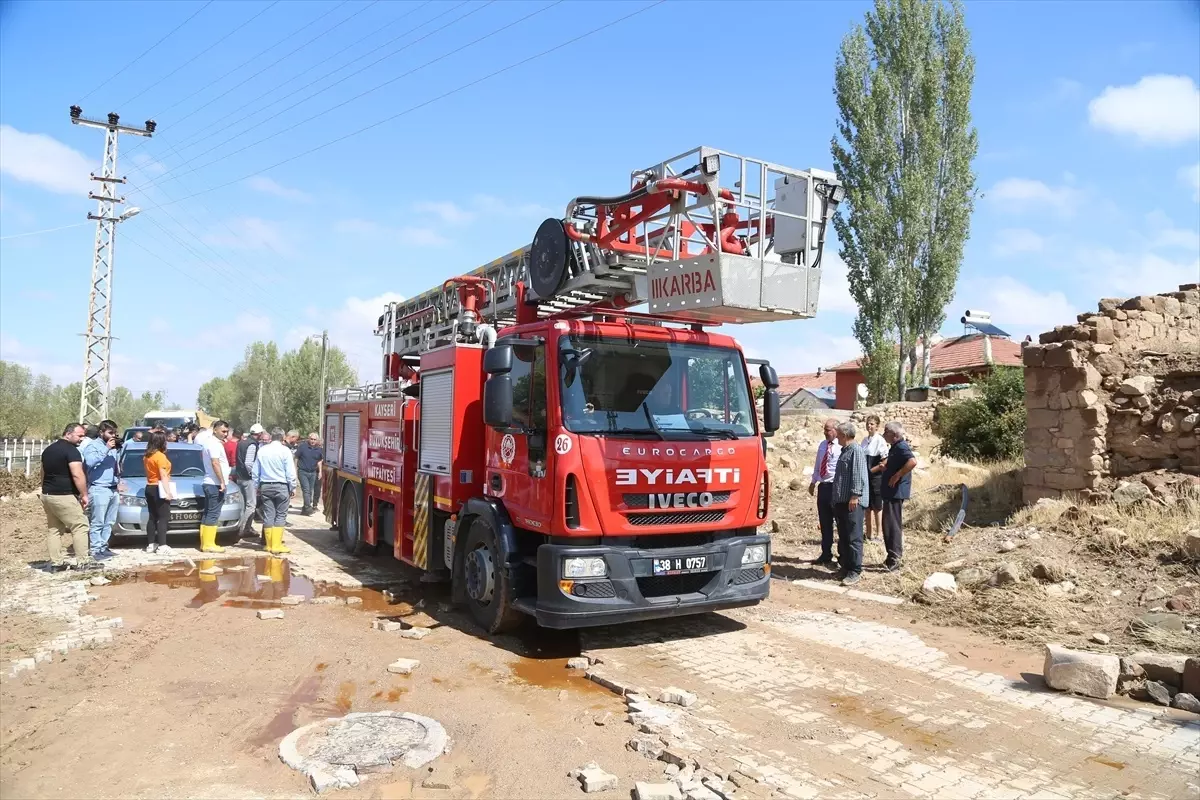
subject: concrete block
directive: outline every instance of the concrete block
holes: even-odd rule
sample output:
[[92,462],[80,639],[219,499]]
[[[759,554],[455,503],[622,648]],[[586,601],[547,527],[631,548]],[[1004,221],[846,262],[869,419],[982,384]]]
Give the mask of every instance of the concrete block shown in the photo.
[[404,629],[399,632],[400,637],[406,639],[419,640],[424,638],[430,634],[432,630],[425,628],[407,628],[409,629]]
[[656,783],[636,782],[634,792],[635,800],[683,800],[682,794],[676,783]]
[[279,609],[266,609],[257,611],[257,618],[261,620],[280,619],[284,619],[284,612]]
[[398,621],[382,619],[377,619],[372,622],[372,629],[388,632],[394,632],[403,630],[403,625]]
[[388,665],[387,670],[389,673],[405,675],[409,675],[419,666],[420,662],[414,659],[406,659],[402,658]]

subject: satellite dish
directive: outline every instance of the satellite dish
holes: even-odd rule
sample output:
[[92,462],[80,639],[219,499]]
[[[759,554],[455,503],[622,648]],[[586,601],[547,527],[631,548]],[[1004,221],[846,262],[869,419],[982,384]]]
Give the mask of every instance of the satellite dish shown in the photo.
[[866,384],[861,383],[857,385],[856,393],[858,400],[865,400],[868,398],[869,392],[868,388]]

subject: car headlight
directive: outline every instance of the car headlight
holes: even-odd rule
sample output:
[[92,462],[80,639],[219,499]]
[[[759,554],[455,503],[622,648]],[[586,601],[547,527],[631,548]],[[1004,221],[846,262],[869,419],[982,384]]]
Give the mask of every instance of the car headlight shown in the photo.
[[563,563],[563,578],[578,578],[603,577],[607,575],[607,564],[603,557],[583,557],[581,558],[566,558]]
[[132,495],[122,495],[119,501],[120,505],[135,507],[146,507],[146,502],[144,497]]
[[767,556],[767,545],[761,544],[747,546],[743,552],[741,563],[743,567],[765,564]]

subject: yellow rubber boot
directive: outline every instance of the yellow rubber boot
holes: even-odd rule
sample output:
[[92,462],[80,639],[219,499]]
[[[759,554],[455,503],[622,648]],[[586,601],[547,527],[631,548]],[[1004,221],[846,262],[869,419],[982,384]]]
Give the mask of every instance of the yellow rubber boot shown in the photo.
[[283,538],[285,530],[283,527],[275,527],[274,530],[274,541],[273,539],[274,548],[271,552],[278,554],[284,554],[292,552],[283,543]]
[[224,552],[224,548],[216,544],[217,527],[210,525],[201,525],[200,530],[201,552]]
[[275,542],[275,527],[264,527],[263,531],[264,543],[264,549],[269,553],[274,554],[276,545]]

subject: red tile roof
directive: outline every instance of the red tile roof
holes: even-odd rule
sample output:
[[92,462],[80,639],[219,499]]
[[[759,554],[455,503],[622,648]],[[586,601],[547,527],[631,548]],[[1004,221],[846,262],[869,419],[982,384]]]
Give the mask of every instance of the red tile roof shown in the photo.
[[[985,357],[984,338],[989,339],[992,357],[991,364],[1002,366],[1022,366],[1021,345],[1009,339],[993,337],[986,337],[980,334],[971,334],[964,336],[946,339],[933,345],[930,362],[931,372],[936,375],[950,374],[978,369],[986,367],[989,363]],[[828,368],[827,372],[840,372],[859,370],[861,363],[861,357]]]
[[[810,389],[834,386],[836,378],[832,372],[826,370],[819,373],[807,373],[779,376],[779,387],[778,391],[781,399],[785,399],[801,389]],[[751,382],[752,386],[757,386],[760,382],[757,377],[752,377]]]

